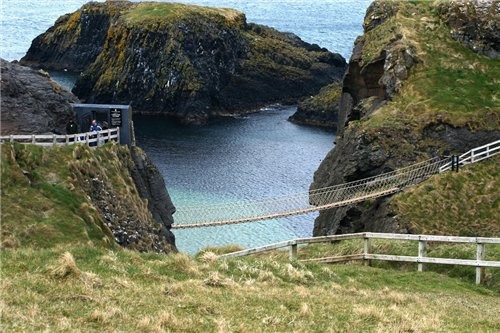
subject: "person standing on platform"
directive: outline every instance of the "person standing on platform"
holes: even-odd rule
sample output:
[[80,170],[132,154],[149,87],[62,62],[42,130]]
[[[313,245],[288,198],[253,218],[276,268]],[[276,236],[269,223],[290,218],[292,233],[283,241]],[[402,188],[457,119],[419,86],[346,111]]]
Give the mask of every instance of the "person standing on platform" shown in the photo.
[[[89,131],[92,132],[98,132],[102,131],[102,127],[98,125],[96,120],[94,119],[93,118]],[[88,145],[91,146],[97,146],[97,142],[92,142]],[[97,138],[98,135],[91,135],[90,138],[93,139]]]

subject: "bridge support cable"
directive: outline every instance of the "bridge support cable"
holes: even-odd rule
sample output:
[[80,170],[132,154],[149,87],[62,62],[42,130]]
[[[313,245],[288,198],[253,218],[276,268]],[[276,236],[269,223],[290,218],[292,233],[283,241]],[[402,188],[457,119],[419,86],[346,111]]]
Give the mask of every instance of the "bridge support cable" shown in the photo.
[[[366,200],[393,194],[407,187],[423,181],[432,175],[452,169],[449,158],[434,158],[429,160],[421,162],[383,174],[342,184],[311,190],[307,192],[293,194],[285,196],[210,205],[198,205],[179,207],[175,216],[177,223],[171,227],[175,229],[206,227],[257,221],[303,214],[338,207],[350,205]],[[493,156],[500,153],[500,139],[489,144],[473,149],[459,157],[459,164],[473,163]]]
[[343,206],[349,205],[366,200],[388,195],[396,192],[403,188],[423,180],[439,172],[440,168],[446,163],[447,159],[434,158],[414,165],[383,174],[351,182],[289,195],[250,201],[245,201],[207,205],[186,206],[178,208],[176,216],[177,223],[171,227],[175,229],[204,227],[249,222],[291,216]]

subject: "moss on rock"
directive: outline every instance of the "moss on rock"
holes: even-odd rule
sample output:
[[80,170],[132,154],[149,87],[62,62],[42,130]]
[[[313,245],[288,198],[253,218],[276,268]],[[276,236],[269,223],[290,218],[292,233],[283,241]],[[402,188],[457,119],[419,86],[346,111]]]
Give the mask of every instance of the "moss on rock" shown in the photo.
[[[336,148],[329,153],[315,174],[313,188],[328,186],[376,175],[433,157],[464,152],[475,147],[500,139],[500,111],[497,85],[500,69],[498,61],[475,53],[466,46],[454,40],[447,24],[439,15],[441,3],[423,1],[399,2],[375,1],[368,9],[365,20],[365,34],[357,40],[343,84],[339,120],[339,130]],[[408,232],[412,230],[407,223],[401,223],[393,216],[400,214],[387,205],[390,199],[383,198],[361,205],[330,210],[321,213],[315,223],[315,235],[364,231]],[[488,6],[495,6],[495,1],[489,1]],[[457,5],[461,2],[450,2],[450,6]]]
[[[265,104],[277,102],[291,102],[318,92],[321,87],[339,79],[345,69],[345,60],[340,56],[318,46],[305,43],[296,36],[259,25],[247,24],[243,13],[233,10],[169,3],[109,1],[103,4],[91,3],[83,6],[79,11],[61,19],[45,33],[35,39],[28,53],[21,61],[27,64],[49,68],[60,67],[62,58],[67,69],[83,71],[73,91],[83,102],[114,103],[131,104],[136,112],[164,114],[176,117],[187,123],[200,124],[217,115],[250,111]],[[78,15],[80,19],[75,26]]]

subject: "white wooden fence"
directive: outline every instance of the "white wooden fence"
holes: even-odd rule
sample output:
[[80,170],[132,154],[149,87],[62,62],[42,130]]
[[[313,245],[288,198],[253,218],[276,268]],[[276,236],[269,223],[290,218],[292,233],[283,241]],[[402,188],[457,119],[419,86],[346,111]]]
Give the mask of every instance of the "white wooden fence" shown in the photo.
[[16,135],[0,136],[0,143],[13,142],[43,146],[68,145],[82,143],[91,146],[98,146],[108,141],[115,141],[119,142],[120,140],[119,128],[113,128],[94,132],[90,132],[74,134],[58,135],[54,134],[50,135]]
[[[289,260],[296,260],[298,257],[298,245],[316,243],[321,243],[353,239],[364,239],[363,253],[348,255],[321,258],[300,260],[305,262],[312,261],[326,263],[333,263],[357,260],[363,260],[366,264],[371,260],[376,260],[406,262],[410,262],[417,263],[419,271],[423,271],[426,264],[439,264],[460,265],[476,267],[476,284],[480,284],[483,279],[485,267],[493,267],[500,268],[500,261],[485,260],[485,244],[500,244],[500,238],[443,236],[426,235],[398,234],[366,232],[362,233],[348,234],[306,238],[302,238],[276,243],[261,247],[253,248],[221,255],[217,258],[225,258],[242,256],[289,247]],[[476,244],[476,260],[466,259],[427,257],[427,242],[462,243]],[[418,252],[416,256],[408,256],[371,253],[370,242],[371,239],[403,240],[408,241],[418,241]]]
[[[458,161],[459,165],[463,165],[478,162],[482,160],[493,156],[500,153],[500,140],[498,140],[488,144],[475,148],[459,156],[459,160]],[[449,171],[452,167],[452,163],[451,161],[440,167],[440,172]]]

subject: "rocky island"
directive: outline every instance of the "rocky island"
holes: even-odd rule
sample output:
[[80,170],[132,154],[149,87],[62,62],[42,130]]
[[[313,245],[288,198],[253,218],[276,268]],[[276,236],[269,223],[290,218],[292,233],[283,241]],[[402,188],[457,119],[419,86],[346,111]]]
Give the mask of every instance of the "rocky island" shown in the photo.
[[[364,23],[364,35],[356,40],[346,75],[343,80],[339,104],[337,145],[326,157],[315,174],[311,190],[377,175],[433,157],[462,153],[500,138],[500,115],[498,81],[500,66],[497,57],[500,44],[498,24],[498,1],[456,1],[443,3],[374,1],[368,8]],[[422,224],[407,218],[412,214],[407,210],[426,211],[417,205],[423,199],[413,195],[411,204],[402,205],[398,195],[322,212],[315,222],[314,235],[320,235],[368,231],[391,232],[422,232],[424,223],[434,223],[437,227],[430,229],[435,233],[447,233],[444,222],[439,220],[448,208],[436,206],[429,208]],[[489,213],[474,217],[476,228],[465,228],[468,234],[494,234],[499,231],[497,222]],[[474,200],[479,205],[482,198],[497,197],[494,175],[489,174]],[[453,215],[455,232],[470,222],[465,213]],[[434,191],[442,194],[450,189],[442,186]]]
[[346,64],[342,57],[316,45],[304,42],[291,33],[283,33],[261,25],[247,23],[244,13],[230,9],[218,9],[171,3],[108,1],[104,3],[89,2],[76,12],[60,17],[55,25],[34,40],[25,57],[21,60],[21,64],[48,69],[64,69],[81,73],[73,91],[84,103],[114,103],[131,104],[136,112],[172,116],[187,124],[203,124],[211,117],[252,111],[266,104],[278,102],[294,102],[303,97],[314,95],[324,86],[340,79],[344,72]]

